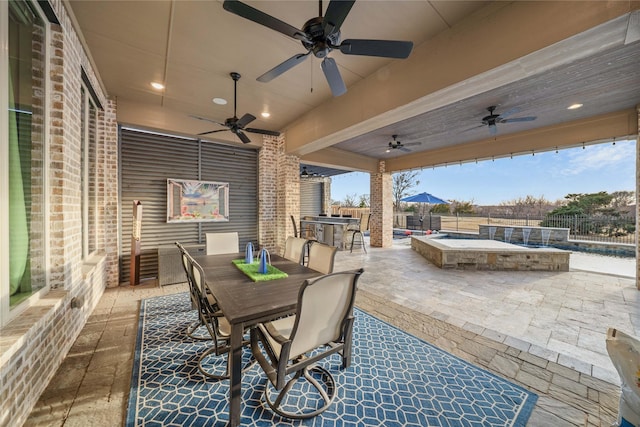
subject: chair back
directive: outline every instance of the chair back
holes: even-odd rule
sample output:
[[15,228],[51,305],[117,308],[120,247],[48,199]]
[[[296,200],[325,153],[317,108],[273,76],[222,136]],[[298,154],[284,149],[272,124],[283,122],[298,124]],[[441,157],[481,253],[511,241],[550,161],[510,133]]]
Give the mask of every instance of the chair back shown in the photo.
[[305,247],[307,240],[302,238],[290,236],[285,240],[285,247],[283,257],[293,262],[302,263],[304,258],[304,253]]
[[370,213],[368,214],[362,214],[360,220],[359,229],[361,232],[366,231],[369,229],[369,224],[371,215]]
[[179,250],[180,252],[181,257],[181,261],[187,277],[187,281],[191,283],[191,279],[190,266],[188,258],[189,254],[188,253],[182,244],[178,242],[175,242],[175,244]]
[[240,253],[238,232],[226,232],[224,233],[206,233],[206,251],[207,255],[213,255],[237,253]]
[[310,246],[309,252],[308,267],[324,274],[329,274],[333,272],[334,263],[337,247],[327,245],[315,242]]
[[298,237],[298,233],[297,224],[295,219],[293,215],[290,215],[290,218],[293,225],[294,235],[294,237]]
[[[199,298],[200,315],[206,314],[210,315],[218,311],[219,309],[215,296],[211,294],[206,285],[206,280],[204,271],[200,264],[192,258],[190,258],[191,267],[194,285]],[[211,318],[205,319],[210,322]]]
[[355,271],[341,272],[323,276],[313,280],[308,280],[304,282],[299,292],[296,317],[290,337],[291,346],[288,358],[290,360],[313,349],[331,342],[343,341],[348,331],[345,329],[353,324],[347,320],[352,318],[352,314],[358,280],[364,269],[360,269]]
[[191,300],[192,300],[193,307],[197,308],[199,305],[199,296],[194,287],[195,286],[193,278],[192,266],[191,261],[191,257],[181,243],[175,241],[175,244],[178,248],[180,252],[182,266],[183,266],[189,287]]

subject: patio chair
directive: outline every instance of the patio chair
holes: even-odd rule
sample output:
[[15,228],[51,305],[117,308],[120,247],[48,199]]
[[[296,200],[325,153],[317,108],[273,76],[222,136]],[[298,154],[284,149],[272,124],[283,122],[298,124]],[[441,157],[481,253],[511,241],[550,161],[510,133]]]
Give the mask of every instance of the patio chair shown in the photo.
[[[313,225],[307,224],[303,231],[303,229],[301,225],[299,236],[298,237],[306,239],[307,243],[305,248],[303,264],[306,264],[309,255],[309,251],[311,244],[318,241],[316,234],[316,227]],[[314,218],[307,216],[303,219],[311,220]],[[293,215],[292,218],[293,221]],[[295,223],[294,226],[295,229]]]
[[290,218],[293,225],[294,235],[294,237],[299,237],[298,234],[298,230],[296,221],[293,215],[290,215]]
[[284,253],[283,257],[287,259],[298,263],[303,264],[305,255],[306,247],[308,241],[305,239],[297,237],[289,236],[285,242],[285,246]]
[[[199,299],[200,297],[199,291],[195,289],[195,285],[193,278],[190,256],[182,244],[176,241],[175,244],[178,248],[180,252],[182,264],[186,275],[189,288],[192,309],[198,310],[200,305]],[[197,317],[199,318],[187,326],[186,333],[190,338],[198,340],[209,340],[212,338],[208,335],[195,334],[197,330],[204,325],[200,316]]]
[[206,233],[206,254],[209,255],[228,254],[240,252],[239,245],[239,238],[237,232],[225,232],[223,233]]
[[265,401],[274,412],[283,417],[297,419],[311,418],[323,412],[331,405],[336,393],[336,382],[329,371],[316,364],[320,361],[338,352],[342,357],[342,368],[350,367],[353,322],[353,308],[358,279],[363,272],[363,268],[356,271],[335,273],[311,280],[306,280],[299,291],[297,309],[295,315],[258,325],[251,330],[251,349],[254,356],[268,377],[264,390]]
[[307,267],[325,274],[329,274],[333,272],[334,263],[337,247],[330,246],[317,242],[315,242],[310,246]]
[[352,225],[350,224],[347,228],[347,232],[351,234],[350,251],[352,253],[354,245],[364,248],[365,253],[367,252],[363,233],[369,229],[369,225],[371,214],[362,214],[360,220],[357,224]]
[[[189,261],[191,265],[192,277],[198,297],[199,306],[198,311],[201,323],[205,326],[213,343],[211,347],[201,354],[198,360],[198,369],[206,377],[219,380],[228,379],[230,375],[229,368],[229,358],[231,327],[218,305],[214,295],[212,295],[205,283],[205,275],[203,269],[194,259],[189,256]],[[225,359],[223,363],[224,371],[219,373],[220,366],[217,362],[207,363],[209,356],[223,356]],[[251,367],[255,361],[251,360],[243,369],[243,372]],[[203,362],[210,366],[210,370],[203,366]],[[247,340],[245,344],[250,343]]]

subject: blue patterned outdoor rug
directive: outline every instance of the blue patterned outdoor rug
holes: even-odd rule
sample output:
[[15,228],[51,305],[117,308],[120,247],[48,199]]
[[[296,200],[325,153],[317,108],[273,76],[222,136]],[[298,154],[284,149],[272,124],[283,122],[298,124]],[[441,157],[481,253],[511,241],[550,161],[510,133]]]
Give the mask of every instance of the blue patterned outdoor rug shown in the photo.
[[[460,359],[361,311],[356,309],[352,366],[345,370],[340,369],[340,356],[334,355],[322,363],[334,376],[338,385],[337,397],[329,409],[313,419],[296,421],[282,419],[261,403],[262,391],[267,381],[259,366],[255,364],[244,374],[242,387],[243,399],[242,425],[255,426],[451,426],[525,426],[537,399],[535,394]],[[126,426],[224,426],[228,418],[227,392],[229,382],[206,379],[197,368],[198,357],[211,343],[189,339],[185,333],[186,327],[197,318],[187,293],[183,293],[142,300]]]

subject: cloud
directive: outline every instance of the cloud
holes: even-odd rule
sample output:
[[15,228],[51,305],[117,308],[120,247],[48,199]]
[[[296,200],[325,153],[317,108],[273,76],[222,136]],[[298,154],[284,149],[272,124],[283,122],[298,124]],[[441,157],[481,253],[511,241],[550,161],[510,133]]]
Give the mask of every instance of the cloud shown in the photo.
[[604,169],[613,168],[620,169],[621,167],[634,166],[636,157],[635,141],[624,141],[615,143],[617,145],[607,144],[588,146],[583,149],[573,149],[567,152],[567,163],[560,173],[566,176],[571,176],[580,174],[585,172],[596,171]]

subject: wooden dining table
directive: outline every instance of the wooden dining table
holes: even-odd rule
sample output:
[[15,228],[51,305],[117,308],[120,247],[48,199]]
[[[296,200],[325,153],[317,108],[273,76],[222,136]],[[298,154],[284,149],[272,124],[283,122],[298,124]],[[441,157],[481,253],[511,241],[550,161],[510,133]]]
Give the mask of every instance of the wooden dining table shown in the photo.
[[234,265],[231,261],[244,258],[244,254],[209,255],[193,256],[204,270],[206,286],[215,297],[221,309],[231,326],[229,362],[230,366],[229,417],[228,426],[237,426],[241,424],[242,401],[241,387],[242,383],[242,356],[244,331],[250,326],[294,313],[296,309],[299,290],[304,280],[320,276],[321,273],[276,255],[271,255],[271,265],[288,274],[286,278],[258,282],[254,282]]

